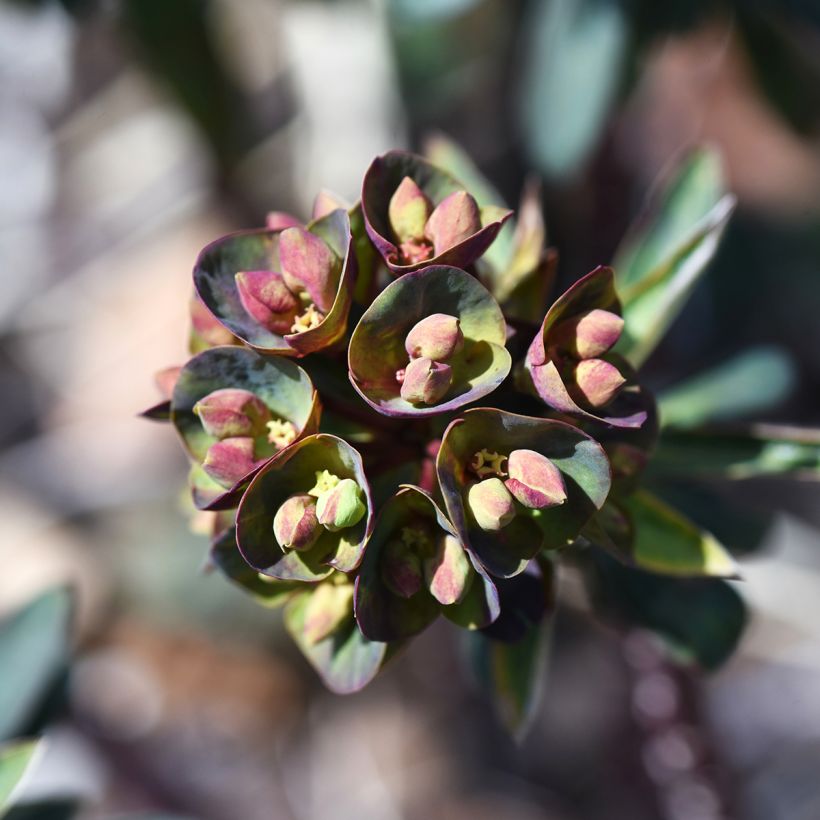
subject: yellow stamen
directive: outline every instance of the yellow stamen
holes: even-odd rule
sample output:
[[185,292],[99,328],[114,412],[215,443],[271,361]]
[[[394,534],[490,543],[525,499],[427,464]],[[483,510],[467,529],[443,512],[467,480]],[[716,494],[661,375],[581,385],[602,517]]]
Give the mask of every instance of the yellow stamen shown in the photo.
[[315,471],[316,483],[312,489],[308,491],[308,494],[317,498],[333,488],[340,483],[340,479],[335,475],[326,470]]
[[310,303],[302,314],[295,317],[295,320],[291,328],[291,333],[301,333],[316,327],[324,320],[324,316],[319,312],[314,304]]
[[269,443],[273,444],[282,449],[290,444],[296,439],[297,433],[296,427],[289,421],[279,419],[275,419],[266,423],[268,431],[267,439]]
[[483,479],[489,476],[495,476],[501,478],[506,477],[508,473],[504,469],[504,463],[507,459],[507,456],[484,448],[474,454],[469,466],[476,475]]

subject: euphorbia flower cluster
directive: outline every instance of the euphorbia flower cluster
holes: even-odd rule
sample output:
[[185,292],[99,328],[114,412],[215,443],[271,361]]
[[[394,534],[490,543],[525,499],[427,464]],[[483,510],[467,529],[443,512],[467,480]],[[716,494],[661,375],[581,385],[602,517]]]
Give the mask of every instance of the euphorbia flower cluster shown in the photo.
[[[523,639],[552,605],[556,562],[595,545],[627,555],[630,527],[628,497],[651,453],[655,433],[654,404],[616,348],[624,327],[611,269],[599,266],[540,311],[541,327],[521,319],[520,294],[530,278],[534,295],[546,289],[548,249],[526,247],[526,256],[516,257],[515,290],[504,283],[503,268],[481,262],[513,212],[482,202],[450,173],[411,153],[392,152],[376,159],[364,177],[361,201],[349,208],[333,195],[321,194],[309,224],[275,211],[265,227],[228,235],[205,248],[195,264],[190,362],[162,375],[169,401],[150,410],[151,416],[171,418],[191,459],[191,486],[196,507],[215,512],[212,563],[253,597],[269,606],[284,605],[286,624],[300,648],[334,691],[347,692],[364,686],[397,651],[440,616],[491,641]],[[504,316],[513,289],[519,294],[513,322]]]

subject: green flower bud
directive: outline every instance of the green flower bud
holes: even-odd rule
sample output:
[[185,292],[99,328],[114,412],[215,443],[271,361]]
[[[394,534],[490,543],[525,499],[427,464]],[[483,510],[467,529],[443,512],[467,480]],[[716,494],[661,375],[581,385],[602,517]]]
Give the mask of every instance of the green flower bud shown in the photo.
[[273,523],[273,530],[276,540],[283,551],[290,550],[304,551],[310,548],[317,540],[324,530],[317,519],[316,501],[312,496],[304,494],[290,496],[277,510]]
[[446,314],[437,313],[428,316],[416,323],[407,335],[405,342],[405,348],[408,355],[411,359],[426,358],[439,362],[447,361],[462,348],[464,339],[460,326],[459,318]]
[[257,396],[248,390],[232,388],[214,390],[194,404],[193,411],[199,418],[206,433],[219,439],[241,436],[253,436],[261,434],[272,414],[266,404]]
[[432,405],[438,403],[446,394],[452,383],[452,370],[449,365],[433,361],[428,358],[419,358],[411,361],[406,368],[400,391],[401,398],[410,403]]
[[327,529],[333,532],[353,526],[358,523],[365,514],[367,508],[361,498],[362,492],[357,482],[349,478],[345,478],[319,497],[316,508],[318,521]]
[[391,227],[400,244],[423,239],[425,227],[432,210],[430,202],[412,178],[405,176],[397,188],[390,200],[388,208],[388,216]]
[[428,219],[424,232],[433,244],[436,257],[482,230],[480,212],[475,199],[465,191],[456,191],[440,202]]
[[551,331],[550,342],[582,359],[589,359],[598,357],[612,348],[619,338],[624,327],[624,320],[616,314],[602,309],[593,309],[561,322]]
[[421,561],[415,550],[399,539],[393,539],[386,544],[380,562],[380,567],[382,579],[390,591],[403,598],[409,598],[416,594],[422,587],[424,578],[422,572]]
[[504,485],[520,503],[531,509],[540,509],[563,504],[567,497],[564,480],[561,472],[550,459],[538,452],[526,449],[519,449],[511,452],[508,459],[508,472],[509,476]]
[[472,485],[467,491],[467,505],[473,517],[480,528],[489,531],[499,531],[512,521],[516,514],[514,500],[501,479],[497,477],[491,477]]
[[591,406],[596,408],[605,406],[614,398],[625,383],[625,379],[614,365],[602,359],[593,358],[580,361],[575,368],[575,384],[579,393]]

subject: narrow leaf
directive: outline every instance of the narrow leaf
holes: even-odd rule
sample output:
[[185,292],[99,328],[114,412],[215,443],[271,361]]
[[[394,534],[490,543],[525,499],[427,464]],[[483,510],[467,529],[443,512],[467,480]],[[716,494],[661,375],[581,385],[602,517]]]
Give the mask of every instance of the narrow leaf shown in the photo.
[[737,565],[725,549],[711,534],[703,532],[682,514],[648,492],[642,491],[633,494],[623,503],[632,520],[634,533],[630,556],[638,567],[667,575],[737,577]]
[[738,480],[764,476],[797,478],[807,480],[820,480],[820,430],[769,424],[758,424],[746,426],[683,431],[664,431],[652,460],[651,469],[655,476],[678,476],[682,475],[708,477],[715,476]]
[[626,356],[637,368],[649,356],[683,307],[714,255],[735,205],[735,197],[726,193],[719,159],[714,152],[703,150],[694,153],[663,192],[653,218],[634,227],[616,253],[614,265],[626,326],[616,350]]
[[775,406],[787,397],[795,387],[796,377],[794,365],[785,351],[772,347],[757,347],[746,351],[712,369],[699,374],[661,393],[658,400],[662,425],[679,428],[689,428],[709,422],[722,421],[764,412]]
[[66,664],[68,654],[67,637],[71,606],[71,597],[67,589],[57,588],[44,593],[0,624],[0,730],[0,740],[9,739],[26,725]]
[[629,38],[628,22],[622,4],[597,0],[542,0],[534,4],[534,12],[527,28],[530,34],[528,69],[524,78],[521,106],[524,131],[531,156],[541,170],[551,176],[566,176],[576,172],[596,145],[623,76],[624,59]]
[[12,795],[28,769],[35,755],[38,745],[38,741],[21,741],[0,746],[0,815],[4,814],[4,809],[10,804]]

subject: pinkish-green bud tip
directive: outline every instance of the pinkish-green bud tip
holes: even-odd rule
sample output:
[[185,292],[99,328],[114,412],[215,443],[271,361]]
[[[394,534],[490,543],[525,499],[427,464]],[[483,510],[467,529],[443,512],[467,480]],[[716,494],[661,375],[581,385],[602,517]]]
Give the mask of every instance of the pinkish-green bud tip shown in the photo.
[[323,240],[309,231],[299,227],[292,227],[283,231],[280,236],[279,249],[280,262],[285,283],[295,293],[306,292],[311,300],[322,312],[327,313],[333,305],[336,289],[335,274],[339,266],[339,260]]
[[231,487],[256,467],[256,460],[254,456],[254,440],[249,437],[235,437],[216,442],[208,450],[202,465],[206,473],[218,483],[227,488]]
[[433,244],[436,256],[459,244],[478,232],[481,228],[480,212],[475,199],[465,191],[456,191],[441,201],[431,214],[425,227],[425,235]]
[[611,349],[620,337],[625,321],[617,314],[601,309],[593,309],[559,323],[552,333],[552,343],[583,359],[596,358]]
[[424,238],[425,225],[432,212],[431,204],[423,192],[412,178],[405,176],[397,188],[390,200],[388,208],[388,216],[391,227],[400,244],[413,242]]
[[437,313],[428,316],[416,323],[407,335],[405,342],[405,349],[411,359],[426,358],[440,362],[448,360],[462,348],[464,339],[458,318],[447,314]]
[[281,335],[289,333],[295,319],[301,308],[299,301],[288,288],[280,274],[272,271],[242,271],[235,274],[235,279],[240,301],[246,312],[261,325],[271,332]]
[[360,487],[356,481],[349,478],[344,478],[331,489],[325,492],[319,497],[316,508],[318,521],[327,529],[333,532],[353,526],[359,522],[365,514],[367,509],[361,498],[362,492]]
[[294,550],[301,551],[309,549],[317,541],[323,530],[317,519],[316,501],[312,496],[305,494],[299,494],[289,497],[277,510],[273,523],[273,532],[278,543],[283,550]]
[[260,398],[248,390],[232,388],[215,390],[201,399],[193,406],[193,411],[199,418],[206,432],[218,439],[258,435],[264,431],[265,424],[271,417],[271,411]]
[[519,449],[511,452],[508,459],[508,478],[505,483],[506,487],[521,504],[531,509],[540,509],[563,504],[567,497],[565,483],[560,471],[551,460],[536,451],[525,449]]
[[452,383],[452,368],[445,363],[435,362],[428,358],[418,358],[411,361],[405,369],[400,392],[401,398],[410,403],[430,405],[438,403],[447,393]]
[[435,553],[424,560],[424,573],[428,588],[432,596],[442,605],[448,606],[461,601],[468,590],[473,578],[473,570],[465,551],[457,539],[450,535],[446,535],[437,542]]
[[313,590],[305,611],[304,636],[308,643],[314,644],[330,636],[353,616],[354,585],[340,573],[336,573],[330,579],[319,584]]
[[467,493],[467,505],[473,517],[480,528],[487,531],[499,531],[512,521],[516,514],[514,500],[501,479],[492,476],[471,486]]
[[625,379],[616,367],[610,363],[602,359],[593,358],[580,361],[575,368],[575,382],[579,393],[591,406],[596,408],[605,406],[614,398],[625,383]]

